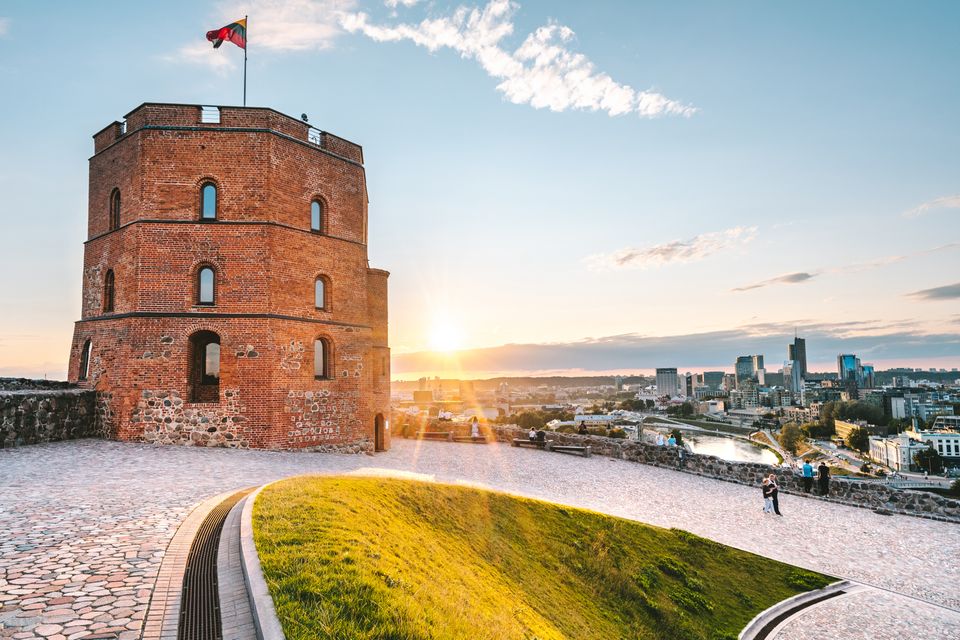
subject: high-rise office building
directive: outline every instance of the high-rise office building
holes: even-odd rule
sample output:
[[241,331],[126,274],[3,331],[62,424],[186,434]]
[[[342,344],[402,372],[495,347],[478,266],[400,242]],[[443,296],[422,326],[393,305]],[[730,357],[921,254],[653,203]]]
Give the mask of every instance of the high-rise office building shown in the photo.
[[861,370],[862,386],[867,389],[871,389],[875,387],[875,367],[871,364],[863,364]]
[[802,364],[796,360],[785,362],[783,369],[783,381],[784,387],[792,393],[798,393],[801,389],[803,384],[802,369]]
[[753,379],[755,374],[754,359],[752,356],[739,356],[735,363],[735,374],[737,387],[739,387],[742,381]]
[[795,337],[794,342],[788,345],[788,361],[795,361],[799,362],[799,367],[801,378],[805,378],[807,375],[807,364],[805,340],[804,338]]
[[725,373],[722,371],[705,371],[703,374],[703,379],[704,385],[715,391],[721,390]]
[[859,358],[852,354],[839,354],[837,358],[838,373],[839,379],[842,383],[854,383],[858,385],[862,385],[862,370]]
[[679,391],[678,383],[677,368],[656,368],[656,384],[659,395],[672,397],[677,395]]

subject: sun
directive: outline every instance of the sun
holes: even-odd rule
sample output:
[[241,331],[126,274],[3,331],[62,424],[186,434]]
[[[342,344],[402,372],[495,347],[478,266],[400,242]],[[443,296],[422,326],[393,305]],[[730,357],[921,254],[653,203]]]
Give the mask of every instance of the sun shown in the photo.
[[458,350],[461,346],[461,332],[454,326],[448,322],[435,322],[431,329],[429,337],[429,342],[431,350],[439,352],[450,352]]

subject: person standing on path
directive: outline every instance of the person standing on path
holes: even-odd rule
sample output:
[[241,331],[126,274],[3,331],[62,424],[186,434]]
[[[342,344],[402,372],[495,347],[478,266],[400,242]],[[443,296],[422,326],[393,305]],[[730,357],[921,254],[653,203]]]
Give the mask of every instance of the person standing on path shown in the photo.
[[802,475],[803,489],[805,493],[811,493],[813,482],[813,468],[809,461],[805,460],[802,466]]
[[778,491],[778,487],[776,483],[776,478],[775,474],[770,474],[768,477],[769,480],[770,494],[772,501],[773,512],[778,516],[782,516],[782,514],[779,510]]
[[829,469],[825,463],[826,462],[821,462],[818,468],[818,486],[820,495],[825,496],[829,494],[830,474]]
[[768,478],[764,477],[761,486],[764,503],[763,509],[763,513],[771,513],[773,510],[773,503],[771,495],[770,483]]

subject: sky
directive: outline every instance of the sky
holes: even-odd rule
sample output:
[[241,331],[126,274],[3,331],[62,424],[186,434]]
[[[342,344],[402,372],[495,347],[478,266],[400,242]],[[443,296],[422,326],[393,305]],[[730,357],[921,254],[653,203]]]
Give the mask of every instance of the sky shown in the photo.
[[248,104],[309,116],[312,125],[363,144],[370,199],[370,264],[390,271],[390,331],[394,378],[456,373],[468,377],[508,372],[639,371],[661,366],[729,369],[737,355],[760,352],[776,370],[795,331],[805,337],[812,367],[831,371],[838,352],[855,352],[881,366],[960,367],[960,37],[960,2],[620,2],[380,0],[274,0],[142,3],[2,1],[0,5],[0,208],[4,294],[0,307],[0,374],[64,378],[73,322],[79,318],[82,251],[87,216],[87,165],[94,133],[144,101],[237,105],[241,99],[242,50],[227,44],[214,52],[203,34],[249,14]]

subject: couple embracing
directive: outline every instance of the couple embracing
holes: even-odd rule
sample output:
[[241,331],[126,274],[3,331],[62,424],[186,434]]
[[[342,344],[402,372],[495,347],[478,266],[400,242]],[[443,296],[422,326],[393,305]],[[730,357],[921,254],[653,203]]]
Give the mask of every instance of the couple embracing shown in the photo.
[[779,492],[775,474],[771,474],[763,479],[762,484],[762,489],[764,502],[763,513],[773,513],[782,516],[779,510],[778,492]]

